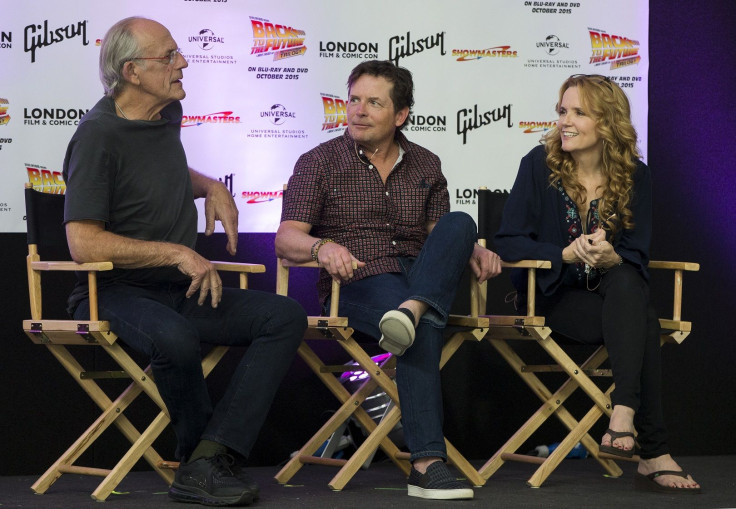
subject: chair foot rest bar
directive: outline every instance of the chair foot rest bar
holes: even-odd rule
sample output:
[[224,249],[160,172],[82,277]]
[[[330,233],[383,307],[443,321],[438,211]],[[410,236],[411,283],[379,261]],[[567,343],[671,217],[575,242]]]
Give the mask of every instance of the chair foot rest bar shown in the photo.
[[69,473],[83,475],[106,477],[110,474],[111,470],[107,469],[68,465],[61,465],[57,468],[60,473],[67,474]]
[[347,460],[341,459],[326,458],[315,456],[311,456],[303,455],[299,457],[300,462],[306,464],[312,464],[332,466],[341,467],[347,463]]
[[547,459],[540,457],[527,455],[512,453],[502,453],[501,458],[506,461],[513,461],[526,463],[541,464]]

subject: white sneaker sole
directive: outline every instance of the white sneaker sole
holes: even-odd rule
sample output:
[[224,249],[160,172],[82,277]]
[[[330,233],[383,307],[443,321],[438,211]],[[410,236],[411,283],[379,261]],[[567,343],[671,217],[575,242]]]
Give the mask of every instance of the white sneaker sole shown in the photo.
[[396,310],[391,310],[384,314],[379,324],[382,335],[378,345],[383,349],[395,355],[400,356],[413,344],[415,337],[415,330],[414,325],[408,316],[400,311]]
[[411,496],[425,499],[440,500],[470,499],[474,499],[474,492],[471,488],[453,489],[425,489],[412,485],[408,485],[408,495]]

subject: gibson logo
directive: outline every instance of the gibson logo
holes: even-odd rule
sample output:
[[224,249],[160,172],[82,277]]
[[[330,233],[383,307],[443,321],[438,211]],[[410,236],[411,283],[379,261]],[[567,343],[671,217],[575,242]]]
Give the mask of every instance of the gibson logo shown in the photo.
[[389,39],[389,58],[397,67],[400,58],[411,56],[429,49],[439,46],[441,55],[445,55],[444,42],[444,32],[440,32],[435,35],[412,41],[410,32],[406,32],[406,36],[394,36]]
[[36,54],[36,50],[59,42],[79,36],[82,36],[82,42],[84,46],[89,44],[87,37],[87,21],[82,21],[52,30],[48,29],[48,20],[44,20],[43,25],[32,24],[25,27],[24,32],[24,52],[31,52],[31,63],[35,62]]

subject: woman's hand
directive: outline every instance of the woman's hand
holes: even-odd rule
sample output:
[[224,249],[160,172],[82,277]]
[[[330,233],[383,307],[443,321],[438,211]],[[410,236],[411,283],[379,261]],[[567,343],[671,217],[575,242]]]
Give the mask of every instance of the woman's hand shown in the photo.
[[570,263],[575,263],[582,262],[594,268],[607,269],[616,265],[620,262],[620,257],[615,251],[613,247],[605,238],[605,230],[599,229],[591,235],[582,235],[564,249],[563,250],[563,262]]

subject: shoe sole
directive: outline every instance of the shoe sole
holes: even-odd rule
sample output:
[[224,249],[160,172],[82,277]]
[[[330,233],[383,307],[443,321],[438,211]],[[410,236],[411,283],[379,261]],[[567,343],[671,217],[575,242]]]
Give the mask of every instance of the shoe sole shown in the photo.
[[379,325],[382,335],[378,345],[383,349],[395,355],[400,356],[413,344],[415,337],[415,328],[409,317],[400,311],[392,310],[383,315]]
[[168,492],[169,498],[179,502],[190,503],[196,503],[208,506],[240,506],[251,505],[254,500],[253,494],[246,492],[234,496],[226,497],[214,497],[210,494],[192,487],[178,488],[172,485]]
[[408,495],[414,497],[432,500],[445,500],[468,499],[474,499],[474,492],[471,488],[449,489],[426,489],[412,485],[408,485]]

